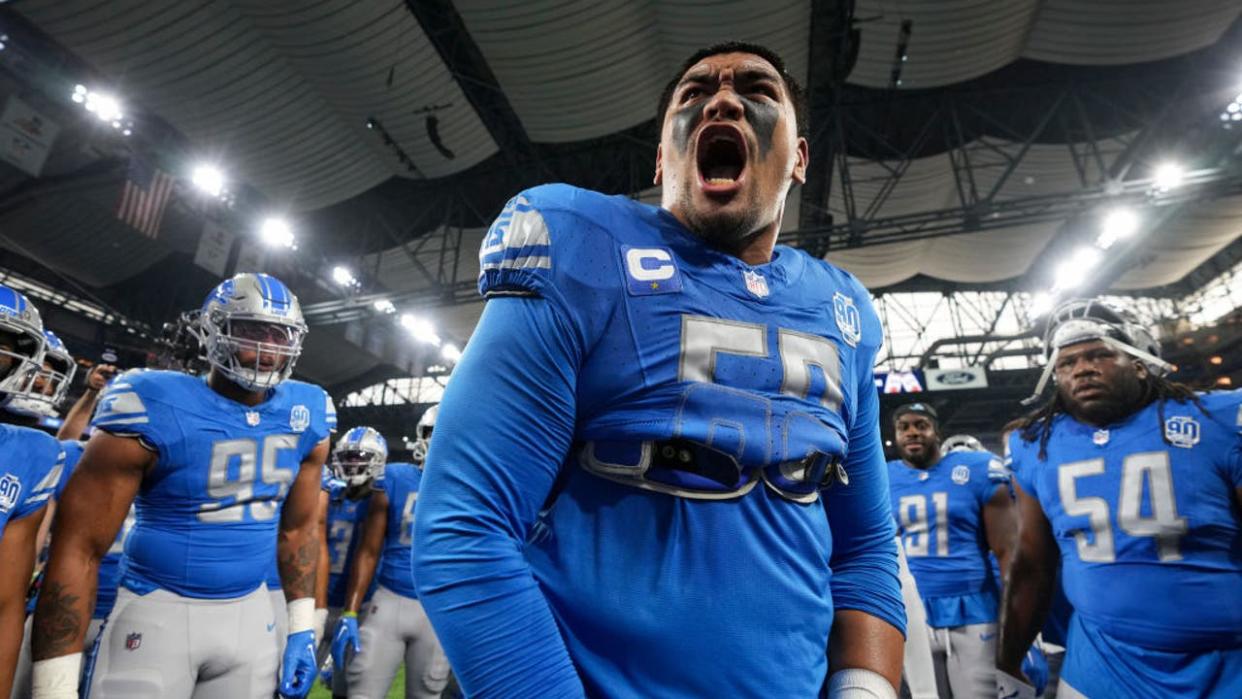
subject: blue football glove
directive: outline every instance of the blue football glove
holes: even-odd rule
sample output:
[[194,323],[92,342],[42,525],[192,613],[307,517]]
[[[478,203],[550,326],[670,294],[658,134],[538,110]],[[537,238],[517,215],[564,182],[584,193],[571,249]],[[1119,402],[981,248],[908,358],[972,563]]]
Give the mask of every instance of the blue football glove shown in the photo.
[[1046,687],[1049,677],[1049,666],[1045,655],[1040,647],[1033,644],[1023,659],[1021,669],[1034,687],[1037,695],[1041,695]]
[[349,616],[342,616],[338,622],[332,642],[331,651],[335,671],[344,671],[353,655],[361,651],[357,618],[354,614]]
[[279,693],[282,699],[303,699],[310,691],[317,673],[317,667],[315,659],[315,646],[314,633],[311,629],[288,635],[280,673]]

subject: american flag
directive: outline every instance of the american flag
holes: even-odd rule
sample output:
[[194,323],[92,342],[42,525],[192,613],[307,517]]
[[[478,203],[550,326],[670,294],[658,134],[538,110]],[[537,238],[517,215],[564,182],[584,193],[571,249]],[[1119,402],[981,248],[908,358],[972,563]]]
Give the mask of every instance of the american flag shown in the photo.
[[164,211],[171,195],[175,181],[174,177],[160,170],[136,155],[130,159],[126,180],[117,211],[117,218],[150,238],[157,238]]

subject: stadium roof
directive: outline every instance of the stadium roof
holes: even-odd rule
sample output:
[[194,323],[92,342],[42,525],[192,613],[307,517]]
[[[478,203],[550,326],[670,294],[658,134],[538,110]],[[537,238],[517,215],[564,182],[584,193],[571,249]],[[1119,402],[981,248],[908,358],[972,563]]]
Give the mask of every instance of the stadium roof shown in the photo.
[[[664,82],[693,49],[728,37],[756,41],[783,53],[792,73],[821,95],[812,152],[822,156],[811,185],[792,194],[786,217],[787,239],[848,268],[874,289],[908,290],[943,283],[981,288],[1034,289],[1048,274],[1046,258],[1063,256],[1097,218],[1107,194],[1148,201],[1120,183],[1144,179],[1160,157],[1181,157],[1199,183],[1193,196],[1151,210],[1142,249],[1120,253],[1104,284],[1114,290],[1143,292],[1187,283],[1199,268],[1236,259],[1242,221],[1242,190],[1233,161],[1239,130],[1226,134],[1216,116],[1242,87],[1240,4],[1209,0],[857,0],[594,2],[587,0],[382,0],[243,0],[152,3],[135,0],[29,0],[0,9],[0,26],[12,38],[0,53],[0,94],[15,95],[59,125],[59,134],[38,179],[0,163],[0,222],[8,258],[75,280],[117,311],[151,324],[197,302],[218,276],[193,264],[205,216],[244,239],[252,234],[246,211],[281,210],[298,223],[302,257],[267,260],[272,272],[305,277],[292,283],[309,307],[339,301],[324,265],[348,260],[360,273],[366,298],[389,292],[423,308],[465,299],[476,269],[472,247],[505,200],[522,187],[554,179],[649,199],[655,104]],[[145,153],[176,176],[198,158],[220,163],[237,182],[238,204],[224,211],[178,192],[154,241],[114,217],[130,151]],[[356,314],[346,324],[326,325],[301,369],[322,382],[342,386],[371,376],[383,366],[425,364]],[[136,121],[132,138],[105,133],[67,100],[74,83],[106,87],[120,96]],[[857,59],[840,85],[823,59],[852,3]],[[434,311],[446,337],[467,338],[478,308],[468,303]],[[1039,198],[1091,191],[1073,207],[1033,209]],[[964,202],[964,176],[984,198]]]

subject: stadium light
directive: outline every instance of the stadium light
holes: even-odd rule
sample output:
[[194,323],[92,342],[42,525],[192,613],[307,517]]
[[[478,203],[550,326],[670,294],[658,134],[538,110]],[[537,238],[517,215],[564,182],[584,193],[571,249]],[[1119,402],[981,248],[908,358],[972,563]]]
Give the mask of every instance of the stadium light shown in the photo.
[[1102,254],[1100,250],[1090,246],[1082,246],[1077,249],[1070,258],[1061,263],[1056,269],[1055,278],[1055,289],[1060,290],[1073,290],[1082,284],[1086,276],[1102,260]]
[[435,331],[434,327],[427,319],[407,313],[401,315],[399,319],[400,324],[407,330],[416,341],[437,346],[442,342]]
[[378,299],[372,304],[375,310],[381,313],[390,314],[395,313],[396,309],[390,300],[386,299]]
[[1139,225],[1139,218],[1134,212],[1126,208],[1117,208],[1107,213],[1102,219],[1101,230],[1095,244],[1103,250],[1107,250],[1117,241],[1132,235],[1137,229]]
[[441,349],[441,356],[446,360],[450,362],[455,363],[460,360],[462,354],[460,349],[455,344],[447,343]]
[[262,223],[260,229],[260,236],[263,243],[270,247],[279,247],[296,249],[296,240],[290,225],[285,219],[273,216],[265,219]]
[[332,279],[339,285],[346,287],[354,287],[359,286],[359,282],[350,269],[344,266],[338,265],[331,270]]
[[1173,162],[1166,162],[1159,165],[1155,170],[1153,176],[1153,183],[1156,190],[1161,191],[1168,191],[1177,188],[1183,183],[1185,175],[1185,171],[1183,167]]
[[191,173],[191,182],[198,189],[209,196],[219,198],[225,193],[226,178],[223,172],[217,167],[210,164],[203,163],[195,166]]
[[93,115],[100,121],[123,133],[125,136],[131,135],[133,124],[126,116],[121,101],[112,94],[94,91],[81,84],[76,84],[70,96],[72,101],[82,105],[85,110]]

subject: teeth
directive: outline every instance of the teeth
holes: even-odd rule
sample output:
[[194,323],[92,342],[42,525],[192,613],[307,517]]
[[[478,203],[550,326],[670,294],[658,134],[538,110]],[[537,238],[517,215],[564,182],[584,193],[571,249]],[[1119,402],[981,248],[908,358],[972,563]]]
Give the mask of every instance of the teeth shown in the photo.
[[731,184],[735,182],[735,180],[731,178],[719,177],[714,177],[712,178],[707,178],[706,180],[709,184],[716,185],[726,185]]

